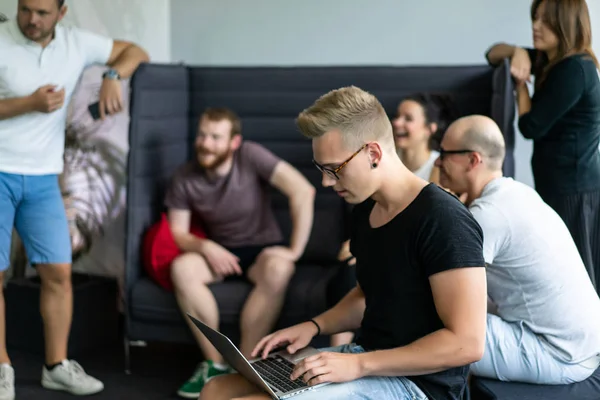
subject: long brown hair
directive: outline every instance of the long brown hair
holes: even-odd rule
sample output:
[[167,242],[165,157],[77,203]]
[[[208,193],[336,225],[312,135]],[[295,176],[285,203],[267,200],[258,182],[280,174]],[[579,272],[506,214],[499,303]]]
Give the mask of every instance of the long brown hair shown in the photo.
[[545,53],[539,52],[534,64],[534,70],[536,77],[536,87],[543,83],[550,69],[557,63],[567,57],[577,54],[584,54],[591,58],[597,68],[600,67],[597,59],[592,49],[592,38],[590,18],[586,0],[534,0],[531,7],[531,18],[533,22],[536,18],[536,13],[541,3],[545,2],[545,11],[543,16],[541,16],[544,22],[548,27],[558,38],[558,50],[556,58],[548,62]]

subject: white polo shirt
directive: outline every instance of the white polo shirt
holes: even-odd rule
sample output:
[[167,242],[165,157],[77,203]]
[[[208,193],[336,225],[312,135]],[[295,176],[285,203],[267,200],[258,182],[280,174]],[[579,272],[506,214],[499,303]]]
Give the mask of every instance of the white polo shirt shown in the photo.
[[0,99],[28,96],[44,85],[52,84],[65,89],[65,101],[62,108],[50,113],[35,112],[0,121],[0,172],[29,175],[60,174],[63,169],[63,161],[67,108],[74,90],[84,69],[93,64],[106,64],[112,51],[113,40],[78,28],[57,25],[54,39],[44,49],[38,44],[27,39],[21,32],[15,20],[0,24]]

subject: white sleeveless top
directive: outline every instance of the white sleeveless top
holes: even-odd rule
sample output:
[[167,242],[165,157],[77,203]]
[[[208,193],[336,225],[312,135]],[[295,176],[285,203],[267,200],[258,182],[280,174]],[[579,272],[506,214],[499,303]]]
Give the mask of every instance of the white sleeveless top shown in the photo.
[[420,168],[413,172],[414,174],[427,181],[429,181],[434,165],[435,161],[436,161],[440,154],[439,152],[432,150],[429,158]]

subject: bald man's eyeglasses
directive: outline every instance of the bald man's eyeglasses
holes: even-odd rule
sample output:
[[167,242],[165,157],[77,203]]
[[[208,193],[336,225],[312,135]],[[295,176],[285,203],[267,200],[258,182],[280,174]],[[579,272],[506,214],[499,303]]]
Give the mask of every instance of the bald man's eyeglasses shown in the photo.
[[440,159],[443,160],[445,156],[449,155],[458,154],[467,154],[475,152],[475,150],[468,149],[448,150],[443,149],[445,148],[440,147],[439,149]]

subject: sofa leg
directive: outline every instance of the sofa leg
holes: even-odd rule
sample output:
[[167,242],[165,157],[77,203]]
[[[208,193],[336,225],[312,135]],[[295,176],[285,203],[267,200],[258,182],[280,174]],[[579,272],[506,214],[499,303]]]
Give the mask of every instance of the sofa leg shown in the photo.
[[127,375],[131,375],[131,359],[130,346],[130,342],[129,340],[125,335],[124,340],[124,348],[125,368],[125,374]]

